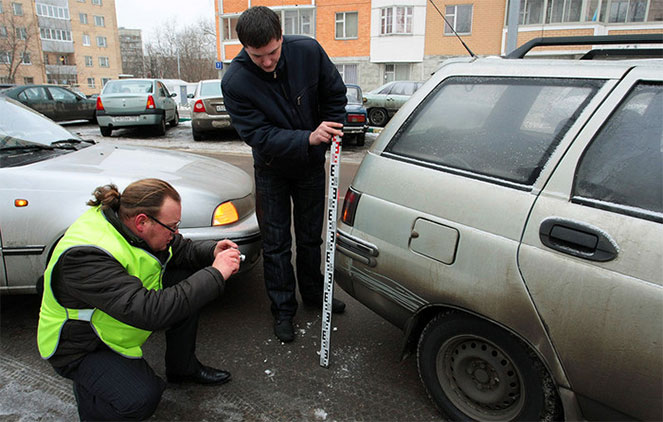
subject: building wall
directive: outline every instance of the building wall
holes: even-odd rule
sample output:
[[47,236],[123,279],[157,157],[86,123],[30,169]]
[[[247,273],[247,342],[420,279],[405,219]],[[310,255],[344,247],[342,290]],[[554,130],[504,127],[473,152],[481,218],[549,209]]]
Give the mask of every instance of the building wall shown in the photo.
[[[79,89],[86,94],[99,93],[103,87],[103,79],[117,79],[122,70],[118,29],[115,7],[115,0],[102,0],[102,5],[94,5],[91,0],[69,0],[69,5],[73,38],[75,50],[75,61],[78,71],[78,77]],[[95,26],[94,16],[104,16],[104,27]],[[106,37],[107,47],[99,47],[96,40],[97,36]],[[79,13],[87,13],[88,23],[84,24],[80,22]],[[90,38],[90,46],[83,46],[83,34],[88,34]],[[99,57],[108,57],[108,68],[100,65]],[[92,66],[86,66],[85,56],[92,56]],[[88,78],[92,78],[95,82],[93,87],[88,85]]]
[[[28,80],[38,84],[44,83],[46,78],[43,64],[39,34],[39,29],[37,25],[37,18],[33,1],[23,0],[0,0],[2,7],[2,12],[0,15],[0,26],[6,26],[9,32],[14,31],[13,27],[25,27],[29,33],[28,46],[28,51],[30,55],[31,64],[21,64],[16,71],[14,79],[14,83],[19,84],[25,84]],[[7,38],[0,38],[0,51],[9,50],[11,46],[17,43],[11,40],[12,34],[10,33]],[[9,68],[4,64],[0,64],[0,81],[6,82],[9,75]],[[22,3],[23,16],[14,16],[12,9],[12,2]]]

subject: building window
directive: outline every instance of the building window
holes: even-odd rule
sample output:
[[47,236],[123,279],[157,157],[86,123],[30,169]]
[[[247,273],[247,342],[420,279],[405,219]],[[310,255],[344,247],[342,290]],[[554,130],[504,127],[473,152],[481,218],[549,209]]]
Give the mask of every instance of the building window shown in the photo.
[[24,83],[25,85],[29,85],[34,84],[34,77],[24,77]]
[[22,3],[18,3],[14,2],[15,3],[12,3],[13,10],[13,14],[17,16],[23,16],[23,12]]
[[104,27],[105,25],[105,21],[104,16],[94,16],[95,26]]
[[358,64],[336,64],[336,67],[345,83],[358,84]]
[[412,34],[413,7],[389,7],[381,9],[381,35],[396,34]]
[[111,78],[101,78],[101,85],[102,89],[103,87],[107,82],[111,80]]
[[85,66],[88,67],[93,67],[93,57],[91,56],[85,56]]
[[298,8],[296,9],[276,10],[274,11],[280,15],[283,28],[283,33],[286,35],[294,35],[299,34],[303,35],[314,36],[314,9],[306,9]]
[[95,78],[91,77],[89,78],[87,78],[87,84],[89,88],[95,88]]
[[341,12],[336,14],[336,21],[335,19],[336,27],[336,39],[354,39],[358,38],[358,12]]
[[1,1],[0,4],[0,13],[3,13],[3,7]]
[[102,0],[91,0],[91,2],[93,5],[97,5],[101,6],[102,4]]
[[11,61],[11,53],[6,51],[0,51],[0,64],[9,64]]
[[16,38],[20,40],[26,40],[28,36],[27,33],[27,29],[24,27],[17,27],[16,29],[15,27]]
[[100,47],[107,47],[107,38],[102,36],[97,36],[96,38],[97,46]]
[[648,0],[604,0],[604,2],[608,3],[607,9],[607,23],[613,23],[641,22],[645,21],[648,3]]
[[90,46],[91,44],[90,35],[88,34],[83,34],[82,37],[82,42],[83,46]]
[[541,24],[543,20],[544,0],[521,0],[520,5],[519,20],[519,24],[523,25],[534,24]]
[[238,38],[236,31],[236,27],[238,19],[238,17],[227,17],[222,19],[223,31],[223,40],[237,40]]
[[23,64],[30,65],[32,64],[31,59],[30,53],[28,52],[23,52],[22,55],[22,59],[21,63]]
[[546,23],[578,22],[581,20],[582,6],[582,0],[548,0],[548,3],[546,17],[547,15]]
[[99,59],[99,66],[102,67],[109,67],[109,58],[107,57],[100,56]]
[[81,24],[88,24],[88,15],[85,13],[79,13],[79,19]]
[[390,82],[396,80],[406,80],[410,79],[410,64],[385,64],[384,73],[384,83]]
[[69,20],[69,12],[68,8],[54,6],[40,3],[36,3],[36,12],[38,16],[50,17],[51,18]]
[[40,28],[40,33],[41,39],[47,40],[64,41],[72,41],[71,32],[66,30],[46,28]]
[[8,36],[7,27],[5,26],[0,26],[0,38],[7,38]]
[[454,35],[452,28],[459,34],[471,34],[472,13],[473,7],[471,4],[466,4],[462,5],[458,5],[446,6],[445,11],[445,17],[449,25],[445,21],[444,35]]

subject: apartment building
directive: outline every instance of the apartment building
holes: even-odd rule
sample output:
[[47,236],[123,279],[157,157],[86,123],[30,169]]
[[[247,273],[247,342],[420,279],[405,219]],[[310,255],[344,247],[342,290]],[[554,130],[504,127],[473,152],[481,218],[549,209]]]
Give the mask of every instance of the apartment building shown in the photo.
[[139,78],[145,76],[144,55],[142,37],[142,31],[139,29],[129,29],[120,27],[118,31],[120,43],[122,70],[123,76],[128,77],[135,77]]
[[[105,82],[110,79],[117,78],[121,71],[119,42],[114,0],[0,0],[0,81],[18,83],[52,83],[74,87],[86,94],[98,93]],[[22,58],[20,66],[15,66],[18,55]]]
[[[292,0],[261,0],[257,2],[245,0],[216,0],[215,5],[217,28],[217,56],[227,65],[241,49],[235,30],[237,20],[242,11],[251,6],[263,5],[271,8],[280,14],[284,34],[303,34],[316,38],[324,47],[346,82],[359,84],[366,91],[392,80],[425,80],[446,58],[469,54],[454,32],[458,34],[475,55],[504,55],[507,51],[509,0],[358,0],[351,2],[340,0],[313,0],[305,4]],[[663,0],[518,0],[517,46],[533,38],[547,36],[630,34],[635,33],[663,33]],[[571,47],[538,49],[533,54],[567,57],[575,57],[580,51]]]

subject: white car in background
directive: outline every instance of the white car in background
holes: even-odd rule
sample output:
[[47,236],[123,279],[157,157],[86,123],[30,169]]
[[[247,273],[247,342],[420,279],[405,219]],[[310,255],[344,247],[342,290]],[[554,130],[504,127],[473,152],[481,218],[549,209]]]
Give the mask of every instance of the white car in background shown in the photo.
[[212,134],[231,127],[231,119],[225,107],[221,86],[221,79],[214,79],[210,80],[203,80],[199,82],[194,93],[187,96],[192,99],[192,114],[191,118],[192,128],[192,135],[195,141],[200,141]]

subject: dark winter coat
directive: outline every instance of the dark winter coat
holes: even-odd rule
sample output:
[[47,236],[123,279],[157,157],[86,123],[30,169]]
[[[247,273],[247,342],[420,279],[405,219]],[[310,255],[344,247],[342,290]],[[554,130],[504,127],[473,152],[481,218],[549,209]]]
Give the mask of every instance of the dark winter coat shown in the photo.
[[231,117],[233,126],[245,142],[252,147],[255,165],[288,173],[312,167],[324,165],[327,145],[309,146],[309,135],[324,121],[344,122],[346,99],[346,87],[335,66],[317,41],[307,36],[283,36],[281,58],[274,72],[267,73],[254,64],[244,49],[233,60],[222,80],[222,88],[225,105]]
[[[216,242],[210,241],[193,242],[176,233],[172,244],[173,256],[167,268],[188,270],[192,275],[174,286],[160,290],[146,290],[140,280],[130,275],[114,258],[97,248],[83,246],[70,249],[61,256],[53,271],[52,286],[55,297],[62,306],[69,308],[98,308],[124,323],[147,330],[153,331],[166,328],[187,317],[224,291],[225,282],[220,272],[211,265]],[[64,324],[58,348],[49,361],[55,368],[65,366],[92,351],[106,347],[93,331],[90,322],[70,320]],[[163,263],[167,258],[169,252],[152,252],[148,245],[124,226],[113,211],[103,212],[112,225],[134,246],[144,249],[158,258]]]

